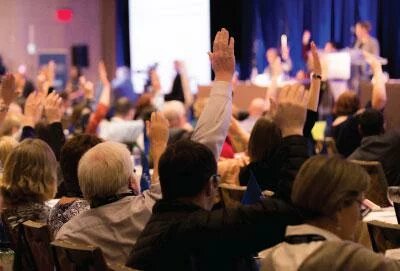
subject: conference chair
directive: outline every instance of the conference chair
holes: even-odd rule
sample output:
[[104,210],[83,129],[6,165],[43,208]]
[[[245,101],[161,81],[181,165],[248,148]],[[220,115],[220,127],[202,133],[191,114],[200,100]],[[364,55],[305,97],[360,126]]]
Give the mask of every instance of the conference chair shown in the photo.
[[52,252],[50,246],[51,239],[49,229],[47,224],[36,222],[30,220],[22,223],[23,231],[25,237],[26,243],[31,253],[34,262],[36,266],[36,270],[47,271],[54,271],[55,265],[53,259]]
[[380,221],[375,220],[367,222],[367,225],[373,250],[379,253],[385,253],[386,250],[391,249],[400,248],[400,225],[388,223]]
[[359,165],[363,167],[367,171],[371,178],[370,185],[366,193],[365,197],[381,207],[387,207],[392,205],[388,202],[387,193],[387,189],[388,187],[386,179],[381,163],[377,161],[371,161],[351,160],[351,162]]
[[55,259],[56,266],[56,270],[63,271],[131,271],[136,269],[130,268],[118,263],[116,264],[108,264],[105,259],[101,249],[98,247],[88,245],[78,244],[73,243],[64,241],[56,240],[51,243],[51,245]]

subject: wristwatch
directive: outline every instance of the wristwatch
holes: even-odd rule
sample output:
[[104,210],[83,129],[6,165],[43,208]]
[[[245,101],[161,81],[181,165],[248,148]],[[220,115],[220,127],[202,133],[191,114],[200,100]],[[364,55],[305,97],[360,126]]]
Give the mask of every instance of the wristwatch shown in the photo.
[[314,73],[311,73],[310,76],[311,79],[315,79],[322,80],[322,76],[318,74]]

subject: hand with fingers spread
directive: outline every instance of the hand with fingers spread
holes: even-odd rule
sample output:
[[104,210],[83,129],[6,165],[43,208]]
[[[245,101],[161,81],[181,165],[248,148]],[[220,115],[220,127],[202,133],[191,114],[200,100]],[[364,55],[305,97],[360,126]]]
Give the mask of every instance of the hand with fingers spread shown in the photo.
[[234,43],[234,37],[229,37],[229,33],[226,29],[222,28],[221,31],[218,31],[215,37],[213,44],[213,51],[208,53],[212,66],[213,70],[215,74],[215,81],[224,81],[231,82],[235,69]]
[[298,84],[294,84],[296,85],[287,86],[280,91],[278,98],[278,105],[277,112],[275,118],[276,124],[280,127],[283,137],[291,135],[303,135],[303,129],[306,118],[306,114],[307,106],[309,98],[309,92],[305,90],[303,86]]
[[17,97],[16,88],[16,83],[15,78],[12,74],[8,74],[3,77],[1,85],[1,98],[4,104],[7,106]]
[[63,113],[62,104],[62,99],[57,93],[53,92],[46,97],[44,106],[46,118],[47,118],[49,124],[57,122],[61,122],[62,117]]
[[25,102],[24,113],[24,115],[22,123],[23,126],[27,126],[34,127],[36,124],[40,119],[42,115],[44,98],[45,97],[43,93],[42,92],[34,91],[27,98]]

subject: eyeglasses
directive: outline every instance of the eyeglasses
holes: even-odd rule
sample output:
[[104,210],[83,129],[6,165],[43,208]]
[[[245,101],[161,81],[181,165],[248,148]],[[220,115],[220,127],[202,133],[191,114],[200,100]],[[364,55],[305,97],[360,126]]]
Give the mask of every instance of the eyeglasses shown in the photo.
[[359,204],[360,214],[363,219],[370,211],[371,213],[371,209],[365,204],[364,205],[363,199],[356,199],[356,202]]

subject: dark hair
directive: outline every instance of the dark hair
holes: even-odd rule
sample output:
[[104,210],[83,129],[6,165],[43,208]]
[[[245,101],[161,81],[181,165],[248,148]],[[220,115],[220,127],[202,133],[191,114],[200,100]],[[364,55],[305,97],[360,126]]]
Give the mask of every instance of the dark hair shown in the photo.
[[277,150],[280,144],[282,139],[281,132],[278,126],[270,119],[266,117],[262,117],[258,119],[253,128],[249,139],[248,148],[248,152],[251,162],[260,161],[266,161],[273,157]]
[[124,115],[128,114],[129,112],[133,107],[132,101],[131,103],[128,98],[124,97],[122,97],[117,100],[115,104],[115,114]]
[[367,109],[360,115],[359,119],[359,123],[362,135],[367,136],[378,135],[384,132],[384,118],[383,114],[379,111],[374,109]]
[[80,160],[84,153],[99,143],[103,142],[103,140],[94,135],[86,134],[80,134],[68,140],[64,145],[61,150],[60,161],[60,165],[64,179],[64,181],[60,184],[59,191],[57,197],[65,196],[74,197],[82,197],[82,193],[79,184],[77,173],[78,168],[78,164]]
[[217,173],[217,165],[213,153],[205,145],[189,140],[180,140],[173,144],[169,145],[161,157],[159,163],[159,174],[162,193],[164,199],[175,199],[187,197],[193,197],[199,194],[205,186],[211,176]]
[[355,93],[350,91],[346,91],[340,95],[335,105],[334,109],[334,113],[338,116],[347,116],[356,113],[360,106],[360,102],[359,99]]

